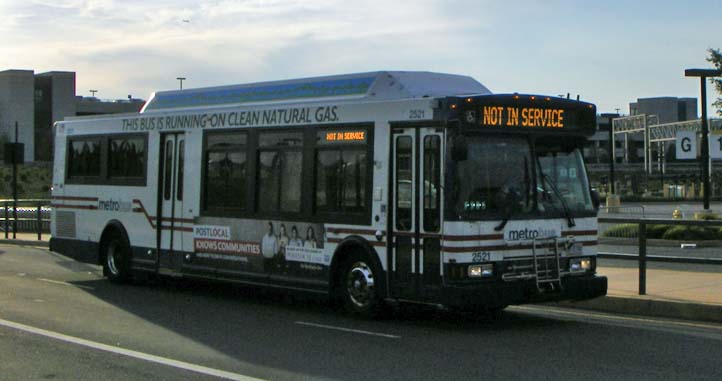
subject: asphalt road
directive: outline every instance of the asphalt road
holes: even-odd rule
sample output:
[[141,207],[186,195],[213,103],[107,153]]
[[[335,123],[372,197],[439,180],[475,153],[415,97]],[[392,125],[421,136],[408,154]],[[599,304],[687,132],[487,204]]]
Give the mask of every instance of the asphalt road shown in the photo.
[[192,282],[169,282],[124,286],[113,285],[100,277],[98,267],[80,264],[43,249],[0,246],[0,380],[122,380],[301,379],[523,379],[651,379],[719,379],[722,371],[722,326],[718,325],[613,315],[537,306],[512,307],[494,319],[407,308],[384,320],[367,321],[351,318],[328,307],[322,299],[301,295],[285,296],[281,294],[231,286]]

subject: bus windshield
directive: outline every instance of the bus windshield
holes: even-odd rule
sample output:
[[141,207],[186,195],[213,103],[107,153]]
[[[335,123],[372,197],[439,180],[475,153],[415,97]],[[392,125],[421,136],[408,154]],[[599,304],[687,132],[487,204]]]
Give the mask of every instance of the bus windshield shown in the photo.
[[447,181],[449,217],[458,220],[475,220],[573,217],[595,214],[590,196],[589,186],[580,151],[574,143],[561,143],[560,139],[532,138],[521,136],[494,136],[477,135],[467,137],[467,160],[448,161]]
[[548,214],[570,213],[574,215],[585,215],[595,210],[590,196],[588,180],[586,174],[580,149],[573,145],[560,143],[558,138],[553,139],[537,139],[534,146],[537,168],[537,195],[539,211]]

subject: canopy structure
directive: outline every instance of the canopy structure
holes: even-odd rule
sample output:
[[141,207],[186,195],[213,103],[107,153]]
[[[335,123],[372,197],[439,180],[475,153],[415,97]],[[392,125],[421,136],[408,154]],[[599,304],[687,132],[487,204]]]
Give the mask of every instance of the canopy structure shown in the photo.
[[466,95],[491,94],[486,87],[471,77],[451,74],[428,72],[381,71],[372,72],[245,84],[215,87],[155,92],[140,112],[159,111],[173,109],[178,109],[226,106],[245,104],[277,103],[293,101],[346,100],[389,100]]

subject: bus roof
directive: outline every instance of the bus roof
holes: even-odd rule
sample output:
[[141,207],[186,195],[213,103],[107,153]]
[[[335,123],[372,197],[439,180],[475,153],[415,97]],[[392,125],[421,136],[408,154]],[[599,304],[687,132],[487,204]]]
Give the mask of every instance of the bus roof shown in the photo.
[[204,88],[154,92],[146,103],[141,112],[161,111],[241,104],[282,102],[291,100],[302,101],[314,101],[331,99],[340,100],[385,100],[406,99],[460,95],[487,94],[491,93],[486,87],[471,77],[444,73],[409,71],[378,71],[371,72],[275,81]]

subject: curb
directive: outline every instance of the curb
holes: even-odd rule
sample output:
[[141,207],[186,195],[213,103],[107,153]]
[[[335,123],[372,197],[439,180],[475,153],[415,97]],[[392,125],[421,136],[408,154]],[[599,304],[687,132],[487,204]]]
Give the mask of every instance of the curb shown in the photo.
[[14,245],[23,246],[40,246],[49,248],[49,242],[40,240],[40,241],[35,240],[35,241],[31,240],[11,239],[0,239],[0,244]]
[[[695,243],[699,249],[700,248],[722,247],[722,240],[675,240],[653,239],[647,239],[647,243],[648,247],[654,246],[661,247],[675,247],[679,248],[681,244],[688,243]],[[637,237],[633,238],[605,237],[600,237],[597,242],[601,245],[637,246],[639,245],[639,240]]]
[[611,296],[606,296],[584,301],[573,301],[553,303],[555,306],[598,311],[603,312],[622,314],[669,318],[718,323],[722,323],[722,305],[682,302],[648,299]]

